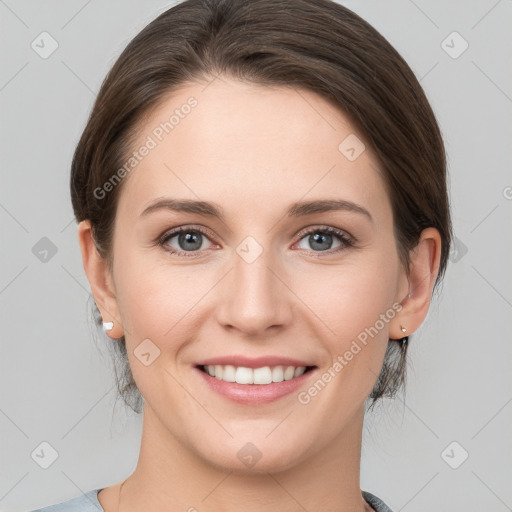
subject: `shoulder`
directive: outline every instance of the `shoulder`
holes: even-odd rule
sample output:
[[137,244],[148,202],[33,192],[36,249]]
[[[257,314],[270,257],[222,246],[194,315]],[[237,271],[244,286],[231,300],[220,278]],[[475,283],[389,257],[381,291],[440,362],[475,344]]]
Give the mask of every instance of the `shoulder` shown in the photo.
[[97,489],[91,490],[81,495],[58,504],[52,505],[39,509],[31,511],[29,512],[105,512],[98,500],[98,494],[101,489]]
[[393,512],[386,503],[385,503],[379,498],[371,493],[366,491],[362,491],[363,497],[366,501],[366,502],[370,504],[375,511],[376,512]]
[[[31,511],[29,512],[104,512],[104,510],[99,502],[97,495],[101,489],[94,489],[74,498],[58,504],[52,505],[39,509]],[[378,497],[367,491],[362,491],[364,499],[374,508],[375,512],[392,512],[392,510]]]

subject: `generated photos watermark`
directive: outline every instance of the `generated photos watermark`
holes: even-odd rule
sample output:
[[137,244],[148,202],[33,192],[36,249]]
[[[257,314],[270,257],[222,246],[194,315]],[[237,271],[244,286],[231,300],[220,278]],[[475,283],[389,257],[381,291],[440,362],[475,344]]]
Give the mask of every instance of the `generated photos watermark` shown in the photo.
[[399,303],[394,303],[385,313],[381,313],[378,320],[371,326],[366,328],[358,334],[357,338],[352,341],[350,347],[342,355],[338,355],[335,361],[315,382],[315,383],[306,390],[300,392],[297,397],[300,404],[306,405],[324,389],[328,383],[332,381],[367,344],[370,336],[371,340],[397,315],[395,314],[402,310],[402,305]]
[[164,140],[165,136],[172,132],[179,123],[189,115],[193,108],[198,105],[198,100],[193,96],[188,98],[186,103],[175,109],[173,113],[168,120],[162,122],[152,130],[151,134],[147,136],[145,142],[136,150],[132,154],[120,168],[100,187],[94,189],[93,194],[96,199],[101,200],[120,183],[122,179],[134,169],[158,144]]

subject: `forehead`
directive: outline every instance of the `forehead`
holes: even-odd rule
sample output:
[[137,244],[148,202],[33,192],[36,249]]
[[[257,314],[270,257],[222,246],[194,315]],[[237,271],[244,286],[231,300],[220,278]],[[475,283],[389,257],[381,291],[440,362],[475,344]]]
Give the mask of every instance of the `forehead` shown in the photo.
[[165,196],[210,200],[226,205],[226,210],[235,205],[238,214],[242,203],[247,205],[247,213],[261,214],[263,206],[267,210],[307,198],[341,198],[383,208],[390,207],[377,161],[365,139],[335,106],[313,92],[289,87],[270,87],[217,78],[213,82],[187,84],[169,94],[141,123],[132,150],[138,153],[137,160],[126,175],[117,213],[138,214],[155,198]]

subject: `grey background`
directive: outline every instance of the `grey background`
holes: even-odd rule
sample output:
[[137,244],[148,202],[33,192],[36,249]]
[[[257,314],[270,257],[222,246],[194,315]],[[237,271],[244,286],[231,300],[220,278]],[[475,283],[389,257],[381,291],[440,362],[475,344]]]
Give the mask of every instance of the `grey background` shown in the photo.
[[[105,337],[95,344],[88,318],[89,286],[83,270],[68,190],[70,159],[103,78],[130,38],[172,3],[164,1],[30,1],[0,0],[0,52],[1,158],[0,219],[2,227],[0,293],[1,316],[0,511],[24,511],[65,500],[96,487],[105,487],[126,478],[137,464],[142,418],[114,404],[116,393]],[[439,120],[448,152],[453,222],[457,238],[440,299],[436,300],[411,346],[406,397],[388,401],[366,419],[363,442],[361,487],[381,497],[396,512],[512,511],[512,469],[510,425],[512,417],[511,326],[512,289],[510,216],[512,205],[511,151],[511,0],[451,1],[342,1],[382,32],[405,58],[420,79]],[[56,51],[44,60],[30,45],[45,30],[59,43]],[[46,441],[59,453],[56,461],[44,470],[32,455]],[[43,236],[52,241],[57,253],[38,254]],[[455,59],[464,41],[447,36],[456,30],[470,46]],[[469,457],[461,464],[465,450]]]

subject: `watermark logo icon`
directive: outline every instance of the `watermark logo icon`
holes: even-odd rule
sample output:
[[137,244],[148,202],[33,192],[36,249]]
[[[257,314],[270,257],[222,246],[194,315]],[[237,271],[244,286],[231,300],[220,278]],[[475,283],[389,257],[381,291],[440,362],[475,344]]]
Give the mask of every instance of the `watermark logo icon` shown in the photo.
[[453,469],[457,469],[466,461],[469,456],[468,452],[464,448],[461,444],[456,441],[452,441],[441,453],[441,458]]
[[236,251],[246,262],[250,264],[254,262],[261,254],[263,252],[263,248],[252,236],[248,236],[237,246]]
[[32,252],[42,263],[46,263],[51,260],[57,252],[57,247],[50,239],[46,237],[42,237],[32,248]]
[[451,246],[450,250],[449,259],[454,263],[456,263],[462,259],[468,251],[468,247],[459,239],[455,237]]
[[463,38],[461,34],[456,31],[452,31],[441,43],[441,47],[452,59],[456,59],[460,57],[469,47],[469,43]]
[[31,47],[42,59],[46,59],[50,57],[57,49],[59,45],[57,41],[47,32],[43,31],[31,42]]
[[31,457],[41,468],[46,469],[50,467],[57,459],[59,455],[57,451],[49,442],[43,441],[31,452]]
[[238,451],[237,455],[240,461],[245,465],[251,469],[262,457],[262,453],[252,442],[248,442]]
[[134,354],[144,366],[149,366],[159,357],[161,352],[158,346],[149,339],[145,339],[138,345],[134,351]]
[[365,150],[365,144],[354,134],[350,134],[339,144],[338,149],[349,161],[355,161]]

